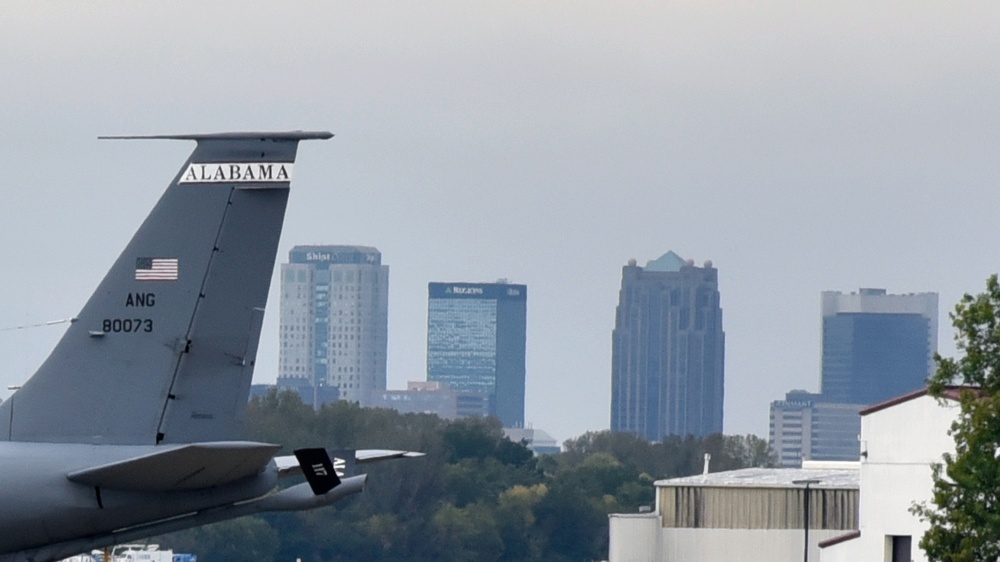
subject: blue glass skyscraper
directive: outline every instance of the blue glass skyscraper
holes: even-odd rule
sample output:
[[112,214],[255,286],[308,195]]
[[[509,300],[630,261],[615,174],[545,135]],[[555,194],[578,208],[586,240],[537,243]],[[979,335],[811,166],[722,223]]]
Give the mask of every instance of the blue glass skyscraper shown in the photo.
[[884,288],[862,288],[856,293],[822,292],[822,335],[821,394],[795,391],[788,393],[786,399],[772,402],[770,410],[770,447],[778,454],[781,467],[799,466],[803,460],[858,460],[862,409],[924,387],[927,378],[934,368],[933,357],[937,347],[938,296],[934,293],[888,294]]
[[427,377],[429,381],[438,381],[457,391],[477,393],[489,402],[489,412],[499,418],[505,427],[522,427],[524,423],[525,357],[526,339],[526,286],[503,283],[432,283],[429,287],[427,346]]
[[847,294],[829,291],[822,294],[823,349],[822,362],[822,400],[829,402],[871,405],[924,387],[927,378],[933,370],[933,355],[936,351],[938,298],[936,293],[902,294],[887,294],[885,289],[862,288],[857,293]]

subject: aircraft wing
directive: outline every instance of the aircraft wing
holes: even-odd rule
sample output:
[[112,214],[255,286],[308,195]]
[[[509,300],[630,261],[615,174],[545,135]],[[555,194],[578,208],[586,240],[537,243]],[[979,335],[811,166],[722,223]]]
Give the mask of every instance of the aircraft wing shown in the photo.
[[[331,450],[330,453],[334,467],[339,477],[353,476],[353,465],[358,464],[364,464],[399,458],[410,458],[423,457],[424,453],[418,452],[395,450],[371,449],[369,450]],[[296,456],[280,456],[274,458],[278,471],[279,477],[303,475],[303,470]]]
[[419,452],[373,449],[371,450],[359,450],[355,451],[355,459],[358,464],[362,464],[397,458],[415,458],[425,456],[425,453]]
[[72,472],[66,476],[71,481],[101,488],[136,491],[159,492],[199,489],[223,485],[261,472],[281,447],[277,445],[251,442],[211,442],[176,446],[144,455]]

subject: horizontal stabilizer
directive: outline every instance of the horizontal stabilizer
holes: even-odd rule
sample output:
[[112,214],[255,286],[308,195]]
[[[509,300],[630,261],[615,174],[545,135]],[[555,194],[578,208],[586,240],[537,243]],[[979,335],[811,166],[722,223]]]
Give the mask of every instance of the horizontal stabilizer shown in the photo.
[[[418,452],[395,450],[370,449],[366,450],[332,450],[328,451],[333,463],[334,469],[340,478],[355,476],[354,465],[359,464],[364,464],[399,458],[415,458],[424,456],[424,453]],[[303,469],[298,459],[294,456],[281,456],[274,459],[276,463],[280,477],[303,475]]]
[[211,443],[198,443],[167,448],[154,453],[73,472],[66,477],[71,481],[102,488],[136,491],[161,492],[208,488],[223,485],[261,472],[281,447],[277,445],[251,442],[215,442]]
[[355,458],[357,463],[361,464],[399,458],[416,458],[425,456],[425,453],[420,452],[389,450],[374,449],[370,450],[359,450],[355,451]]
[[324,140],[332,138],[333,134],[327,131],[285,131],[281,132],[237,132],[197,134],[151,135],[110,135],[97,137],[102,140],[193,140],[197,141],[206,140]]

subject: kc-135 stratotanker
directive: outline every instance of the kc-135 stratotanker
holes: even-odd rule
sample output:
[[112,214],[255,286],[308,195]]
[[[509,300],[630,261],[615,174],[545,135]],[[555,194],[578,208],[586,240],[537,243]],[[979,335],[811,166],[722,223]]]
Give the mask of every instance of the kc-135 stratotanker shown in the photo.
[[[325,506],[363,489],[366,475],[354,473],[357,464],[420,454],[403,451],[378,450],[334,452],[321,448],[296,450],[294,456],[275,456],[281,445],[239,440],[296,154],[299,141],[332,138],[330,132],[231,133],[111,138],[179,139],[196,141],[195,149],[47,359],[21,388],[0,405],[0,562],[46,562],[114,544],[260,512],[305,510]],[[306,482],[279,489],[280,477],[304,474]]]

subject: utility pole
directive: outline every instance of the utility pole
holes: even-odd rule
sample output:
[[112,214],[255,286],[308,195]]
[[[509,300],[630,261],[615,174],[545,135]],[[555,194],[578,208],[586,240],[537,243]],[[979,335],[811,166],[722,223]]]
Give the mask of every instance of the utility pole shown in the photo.
[[809,554],[809,538],[810,516],[810,485],[820,483],[819,479],[804,479],[802,480],[796,480],[792,481],[793,484],[805,486],[804,491],[804,548],[803,561],[808,562]]

